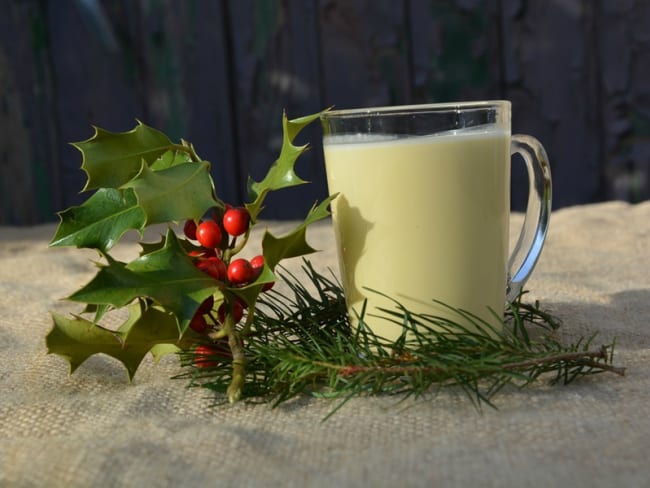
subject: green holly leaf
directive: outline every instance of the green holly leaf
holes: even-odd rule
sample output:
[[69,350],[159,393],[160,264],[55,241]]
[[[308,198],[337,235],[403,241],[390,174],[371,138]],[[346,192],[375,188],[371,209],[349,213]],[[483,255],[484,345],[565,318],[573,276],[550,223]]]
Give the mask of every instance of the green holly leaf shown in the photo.
[[182,352],[182,348],[175,344],[157,344],[152,347],[150,351],[154,359],[154,363],[158,363],[165,355]]
[[156,171],[169,168],[183,163],[191,162],[192,160],[190,156],[187,152],[181,151],[170,151],[172,150],[164,152],[160,157],[150,164],[151,169]]
[[99,188],[119,188],[139,173],[143,160],[150,164],[174,146],[170,139],[163,133],[145,125],[138,121],[138,125],[130,131],[121,133],[115,133],[96,127],[94,135],[87,140],[71,144],[82,152],[82,169],[86,172],[88,179],[83,191]]
[[152,170],[147,164],[142,163],[139,174],[123,186],[127,188],[132,188],[135,192],[138,204],[145,214],[145,224],[148,225],[199,217],[212,207],[218,205],[214,195],[214,187],[209,171],[209,163],[204,161],[178,164],[163,170],[157,171]]
[[153,224],[198,217],[217,204],[214,197],[213,182],[209,173],[209,166],[207,162],[190,163],[184,162],[159,171],[154,171],[143,162],[138,175],[126,184],[124,189],[100,189],[83,204],[60,213],[61,222],[50,245],[54,247],[74,245],[78,247],[95,248],[105,252],[112,248],[122,235],[131,228],[141,232],[145,226]]
[[287,121],[286,128],[286,132],[288,137],[290,141],[293,141],[298,134],[307,126],[316,120],[318,120],[323,113],[329,111],[329,108],[319,112],[313,114],[293,119]]
[[106,254],[108,265],[100,265],[100,270],[88,284],[67,298],[79,302],[95,304],[108,304],[118,308],[125,306],[140,297],[148,297],[175,314],[178,319],[180,336],[185,332],[193,315],[204,300],[218,290],[218,282],[196,268],[183,250],[175,234],[169,229],[167,233],[164,248],[141,256],[127,264],[117,261]]
[[[140,256],[154,252],[164,248],[166,239],[165,240],[165,236],[161,235],[159,241],[153,242],[139,242],[141,247]],[[182,239],[178,241],[182,243]]]
[[141,231],[145,223],[145,212],[138,206],[136,196],[134,191],[130,189],[125,191],[110,188],[99,190],[80,206],[72,207],[60,213],[60,223],[50,245],[51,247],[72,246],[90,248],[96,248],[104,252],[112,248],[124,233],[131,229]]
[[125,366],[131,381],[144,356],[151,351],[157,361],[161,355],[178,350],[178,325],[174,315],[158,307],[152,306],[147,307],[144,302],[139,301],[129,307],[129,318],[114,332],[81,317],[68,318],[57,314],[52,314],[54,324],[52,329],[46,337],[46,345],[49,353],[60,355],[70,363],[70,373],[74,372],[84,361],[94,354],[103,353],[115,358]]
[[279,157],[272,165],[262,181],[257,182],[249,178],[248,183],[249,199],[253,202],[246,205],[254,224],[263,206],[263,202],[268,192],[303,184],[308,182],[298,177],[294,170],[295,163],[299,156],[307,149],[309,145],[296,146],[292,143],[302,129],[320,117],[320,113],[292,120],[287,119],[286,113],[283,113],[282,121],[283,129],[283,142]]
[[111,310],[111,306],[104,304],[100,305],[96,304],[86,304],[83,311],[80,313],[85,314],[94,314],[94,323],[98,323],[107,312]]
[[[161,235],[159,241],[153,242],[139,242],[141,249],[140,254],[141,256],[162,249],[165,245],[166,240],[165,236]],[[188,254],[193,251],[205,252],[205,249],[202,247],[197,245],[186,239],[178,239],[180,246],[185,250],[186,254]]]
[[233,288],[228,288],[228,291],[242,299],[249,307],[253,307],[263,289],[265,284],[277,281],[277,279],[271,268],[265,263],[261,273],[254,282],[241,287]]
[[313,223],[329,216],[330,214],[328,207],[330,203],[337,195],[332,195],[319,204],[312,207],[304,221],[289,233],[282,237],[275,237],[270,232],[266,231],[263,237],[262,244],[264,258],[269,267],[274,268],[282,259],[301,256],[317,251],[306,242],[306,231],[308,226]]

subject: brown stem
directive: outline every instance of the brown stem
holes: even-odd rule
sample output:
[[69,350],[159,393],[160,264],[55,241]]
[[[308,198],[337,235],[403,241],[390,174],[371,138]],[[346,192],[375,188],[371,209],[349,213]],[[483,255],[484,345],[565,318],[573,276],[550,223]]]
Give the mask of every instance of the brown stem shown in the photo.
[[[621,376],[625,375],[625,368],[618,367],[602,362],[594,360],[597,359],[607,359],[607,352],[605,348],[598,351],[588,351],[557,354],[538,359],[534,359],[501,365],[501,368],[510,371],[518,370],[560,362],[578,361],[582,365],[588,366],[599,369],[612,372]],[[398,374],[428,373],[443,372],[444,370],[437,367],[415,366],[386,366],[338,365],[329,363],[315,362],[314,364],[337,370],[342,377],[350,376],[361,373],[377,371]]]
[[[572,361],[584,359],[607,359],[607,351],[602,349],[598,351],[587,351],[559,354],[537,359],[533,359],[519,362],[511,363],[504,365],[504,369],[512,370],[523,369],[536,366],[540,366],[551,363],[561,361]],[[594,361],[592,362],[601,366],[605,363],[601,364]]]
[[245,337],[249,335],[251,330],[252,325],[255,312],[255,306],[253,306],[248,308],[247,317],[243,327],[241,331],[241,336]]
[[232,366],[233,370],[232,379],[230,384],[227,389],[227,394],[229,403],[236,403],[241,398],[242,390],[245,380],[245,361],[241,360],[233,360]]
[[250,236],[251,227],[249,226],[241,241],[237,245],[237,237],[233,238],[233,240],[229,248],[224,251],[224,259],[227,263],[234,256],[240,252],[245,246]]
[[595,361],[588,359],[586,359],[579,362],[583,365],[588,366],[598,369],[600,369],[614,373],[620,376],[625,376],[626,368],[624,367],[617,367],[610,364]]
[[232,305],[226,314],[223,329],[228,337],[228,342],[233,356],[232,365],[233,370],[231,382],[227,389],[227,396],[230,403],[236,403],[241,397],[245,379],[245,375],[246,359],[244,353],[243,346],[234,322]]

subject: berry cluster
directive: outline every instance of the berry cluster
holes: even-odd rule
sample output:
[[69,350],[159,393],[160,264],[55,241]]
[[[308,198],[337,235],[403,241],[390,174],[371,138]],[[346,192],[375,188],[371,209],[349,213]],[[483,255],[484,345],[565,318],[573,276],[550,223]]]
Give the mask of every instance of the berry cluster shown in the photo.
[[[233,258],[245,245],[251,226],[250,214],[246,208],[226,206],[222,216],[218,213],[215,217],[202,220],[198,225],[194,220],[185,221],[184,230],[185,237],[200,244],[188,252],[197,268],[223,284],[223,288],[235,288],[247,285],[255,281],[263,271],[265,262],[262,254],[249,259]],[[224,326],[227,316],[231,317],[233,325],[239,323],[247,310],[247,304],[237,296],[224,295],[224,300],[219,305],[214,316],[215,301],[211,295],[199,307],[190,323],[190,327],[199,334],[209,334],[219,330]],[[226,337],[220,337],[217,331],[215,342],[209,345],[204,344],[197,347],[194,362],[199,367],[215,366],[217,359],[225,360],[232,359]],[[265,283],[261,291],[266,291],[272,287],[274,283]],[[237,239],[243,236],[243,242],[238,244]]]

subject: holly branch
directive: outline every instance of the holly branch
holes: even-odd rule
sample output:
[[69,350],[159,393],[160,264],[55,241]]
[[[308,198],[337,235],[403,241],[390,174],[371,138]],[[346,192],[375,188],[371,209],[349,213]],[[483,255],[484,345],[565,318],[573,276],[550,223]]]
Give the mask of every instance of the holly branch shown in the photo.
[[[205,355],[218,356],[232,366],[232,379],[228,391],[229,401],[237,401],[241,394],[247,361],[243,346],[245,336],[249,334],[259,295],[269,290],[275,281],[274,268],[284,259],[305,255],[315,250],[306,242],[306,229],[310,224],[328,216],[329,198],[309,210],[305,219],[286,235],[277,237],[267,232],[262,242],[263,253],[250,259],[240,257],[247,244],[251,229],[257,223],[268,193],[305,183],[295,172],[296,161],[308,146],[296,146],[293,141],[303,128],[319,118],[319,113],[290,121],[283,113],[283,142],[280,154],[261,181],[249,180],[249,201],[234,207],[219,198],[209,171],[210,163],[203,160],[189,141],[174,143],[164,134],[140,122],[130,131],[116,134],[97,127],[91,139],[72,144],[82,153],[82,169],[88,177],[83,191],[95,190],[84,203],[60,213],[60,223],[49,246],[72,246],[96,249],[101,257],[96,275],[85,286],[68,296],[68,300],[85,304],[85,309],[69,318],[53,312],[53,327],[46,339],[48,352],[60,355],[69,361],[71,373],[93,354],[104,353],[123,363],[131,380],[145,355],[150,352],[157,359],[170,352],[192,350],[198,366],[206,366]],[[152,224],[170,223],[165,236],[157,243],[141,243],[142,251],[138,257],[127,263],[113,258],[111,251],[128,231],[142,232]],[[125,307],[130,315],[116,330],[103,325],[108,315]],[[184,221],[183,236],[177,236],[170,226]]]

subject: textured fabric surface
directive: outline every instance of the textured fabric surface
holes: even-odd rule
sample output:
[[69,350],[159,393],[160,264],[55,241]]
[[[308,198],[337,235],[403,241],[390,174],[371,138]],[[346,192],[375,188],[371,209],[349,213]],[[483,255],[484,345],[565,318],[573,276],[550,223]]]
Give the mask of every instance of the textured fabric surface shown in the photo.
[[[463,395],[449,390],[428,398],[396,404],[393,398],[355,398],[326,423],[320,421],[335,406],[330,401],[302,398],[273,410],[267,405],[240,404],[213,408],[210,392],[186,388],[186,382],[169,378],[178,371],[176,359],[169,356],[156,366],[148,358],[130,385],[122,366],[104,356],[92,357],[70,377],[64,359],[46,354],[44,338],[51,326],[49,311],[79,311],[75,305],[59,300],[84,284],[94,275],[95,252],[46,248],[55,226],[28,228],[0,228],[0,486],[68,487],[109,486],[511,486],[633,487],[650,485],[650,201],[636,206],[614,202],[559,210],[553,216],[546,248],[527,289],[564,322],[561,333],[564,342],[599,331],[595,344],[617,340],[616,364],[627,367],[627,376],[597,375],[567,386],[549,386],[543,381],[526,390],[509,389],[496,399],[498,408],[477,412]],[[313,228],[307,237],[314,246],[325,250],[310,258],[318,270],[337,266],[330,227],[328,222]],[[134,253],[136,245],[126,245],[121,252]],[[290,227],[288,223],[270,224],[272,228]],[[512,218],[515,226],[522,222],[520,214]]]

